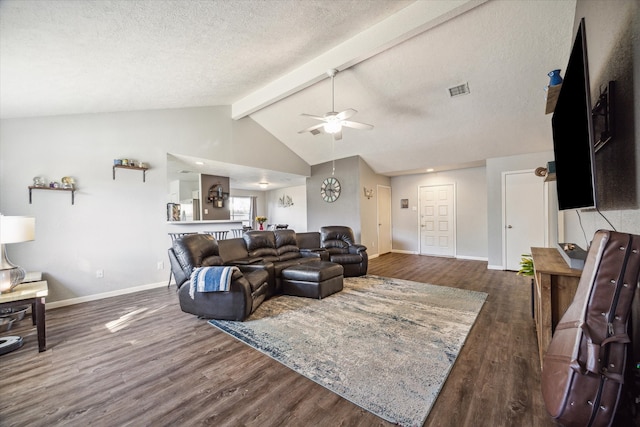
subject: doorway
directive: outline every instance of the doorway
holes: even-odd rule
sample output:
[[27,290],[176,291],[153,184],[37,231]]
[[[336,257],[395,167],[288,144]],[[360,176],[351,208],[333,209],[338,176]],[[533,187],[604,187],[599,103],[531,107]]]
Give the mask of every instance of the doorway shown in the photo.
[[540,177],[536,176],[533,170],[503,172],[503,249],[503,264],[507,270],[516,271],[520,269],[520,262],[523,254],[531,254],[531,247],[545,247],[546,226],[544,180]]
[[425,255],[446,256],[455,257],[455,193],[453,184],[445,184],[447,185],[423,186],[419,188],[420,200],[420,254]]
[[392,251],[392,235],[391,212],[391,188],[387,186],[382,186],[378,185],[377,188],[378,197],[377,201],[378,231],[378,251],[379,255],[383,255]]

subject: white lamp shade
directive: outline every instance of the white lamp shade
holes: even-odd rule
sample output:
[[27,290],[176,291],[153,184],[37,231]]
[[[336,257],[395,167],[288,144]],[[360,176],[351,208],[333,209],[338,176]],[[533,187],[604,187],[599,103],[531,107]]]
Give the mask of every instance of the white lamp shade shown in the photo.
[[0,216],[0,243],[5,244],[31,241],[35,239],[35,218],[23,216]]

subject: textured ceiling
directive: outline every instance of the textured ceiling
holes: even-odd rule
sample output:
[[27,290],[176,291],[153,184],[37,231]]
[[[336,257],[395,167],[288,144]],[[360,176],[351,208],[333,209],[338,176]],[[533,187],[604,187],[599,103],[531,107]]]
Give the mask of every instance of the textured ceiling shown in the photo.
[[[311,0],[147,1],[54,1],[4,0],[0,2],[0,117],[4,118],[232,104],[235,116],[249,115],[311,165],[359,154],[379,173],[393,175],[424,170],[480,164],[488,158],[551,150],[550,117],[544,115],[544,87],[548,82],[547,71],[565,66],[571,46],[575,1],[484,0],[474,1]],[[359,111],[352,119],[375,125],[371,131],[344,130],[344,139],[335,143],[325,133],[315,136],[296,132],[316,123],[299,113],[321,115],[331,110],[330,82],[324,73],[328,67],[341,69],[335,80],[337,111],[351,107]],[[468,81],[471,94],[450,99],[447,88]]]

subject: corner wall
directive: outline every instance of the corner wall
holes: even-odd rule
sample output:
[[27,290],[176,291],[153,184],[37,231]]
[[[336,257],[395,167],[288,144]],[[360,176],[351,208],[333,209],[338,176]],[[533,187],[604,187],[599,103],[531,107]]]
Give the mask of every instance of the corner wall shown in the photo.
[[[486,259],[487,255],[487,182],[485,167],[444,171],[433,173],[391,177],[392,191],[393,249],[398,252],[419,253],[420,247],[420,221],[419,190],[420,186],[455,184],[456,194],[456,255],[463,258]],[[400,199],[409,199],[409,208],[403,210],[400,206]]]
[[[265,159],[264,152],[277,153],[277,164],[272,169],[290,173],[310,175],[310,166],[249,118],[232,122],[229,106],[16,119],[8,119],[0,121],[0,212],[6,215],[27,215],[36,217],[36,241],[10,245],[8,252],[13,261],[31,271],[42,271],[49,283],[49,302],[108,294],[149,285],[166,285],[170,274],[167,252],[171,242],[167,234],[172,229],[166,222],[166,205],[169,195],[169,184],[167,180],[167,151],[242,165],[245,158],[254,161],[258,155]],[[69,192],[33,191],[33,203],[29,205],[28,188],[34,176],[45,176],[48,181],[59,181],[62,176],[74,176],[78,188],[73,206]],[[150,165],[143,183],[141,171],[118,170],[115,181],[112,177],[113,159],[125,157],[143,161]],[[96,278],[96,270],[104,270],[104,278]],[[157,263],[162,263],[164,268],[159,271]]]

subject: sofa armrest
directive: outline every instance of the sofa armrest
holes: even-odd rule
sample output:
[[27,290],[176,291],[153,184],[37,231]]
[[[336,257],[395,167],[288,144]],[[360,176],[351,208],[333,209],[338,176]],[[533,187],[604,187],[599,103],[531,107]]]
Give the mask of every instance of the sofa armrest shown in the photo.
[[304,257],[318,257],[323,260],[328,260],[330,255],[329,254],[329,253],[326,249],[322,248],[316,248],[312,249],[300,249],[300,254]]
[[358,244],[354,244],[349,246],[349,253],[354,254],[359,254],[363,252],[366,252],[367,248],[366,246]]
[[243,320],[251,314],[252,304],[251,287],[247,279],[241,275],[237,279],[233,280],[230,285],[230,290],[226,292],[196,292],[193,299],[189,294],[190,283],[186,282],[178,291],[180,306],[183,311],[189,313],[206,318],[211,318],[227,320]]

